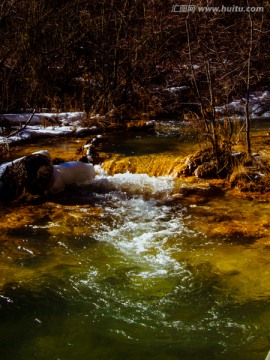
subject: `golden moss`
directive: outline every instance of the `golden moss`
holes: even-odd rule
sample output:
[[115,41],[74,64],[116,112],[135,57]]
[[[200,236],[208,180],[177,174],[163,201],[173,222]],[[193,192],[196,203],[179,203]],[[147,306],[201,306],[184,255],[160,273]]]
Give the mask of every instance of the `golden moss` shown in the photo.
[[[10,212],[3,214],[0,224],[0,231],[3,235],[7,233],[11,230],[14,231],[25,228],[29,226],[34,226],[37,228],[44,226],[50,234],[54,235],[58,233],[71,234],[75,234],[87,232],[91,232],[91,229],[96,225],[95,218],[97,222],[102,212],[103,211],[99,208],[84,205],[84,211],[81,211],[81,207],[76,205],[73,206],[69,205],[58,205],[48,202],[39,207],[32,205],[24,206],[22,205],[10,210]],[[88,211],[89,216],[91,216],[91,225],[82,220],[85,218],[85,211]]]
[[122,173],[129,172],[138,174],[141,173],[145,173],[150,176],[177,176],[177,175],[183,167],[183,158],[179,156],[175,156],[170,154],[163,154],[159,155],[152,155],[134,156],[124,157],[120,155],[116,155],[109,159],[104,161],[103,168],[111,175],[118,173]]
[[213,198],[209,197],[207,203],[193,203],[189,210],[191,217],[188,224],[193,228],[209,237],[222,239],[235,244],[237,243],[252,246],[255,244],[263,244],[268,245],[270,240],[269,231],[270,227],[269,212],[269,201],[262,202],[259,200],[247,201],[246,199],[236,198],[234,192],[227,193],[221,198],[217,197]]

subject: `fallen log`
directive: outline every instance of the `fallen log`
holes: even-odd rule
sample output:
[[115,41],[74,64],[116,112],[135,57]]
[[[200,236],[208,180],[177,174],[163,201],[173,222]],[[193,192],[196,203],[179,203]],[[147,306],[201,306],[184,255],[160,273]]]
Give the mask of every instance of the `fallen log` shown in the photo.
[[26,189],[31,195],[43,195],[51,183],[53,176],[53,165],[49,153],[46,151],[42,151],[17,159],[12,162],[4,164],[0,167],[0,200],[5,201],[11,201],[20,197]]

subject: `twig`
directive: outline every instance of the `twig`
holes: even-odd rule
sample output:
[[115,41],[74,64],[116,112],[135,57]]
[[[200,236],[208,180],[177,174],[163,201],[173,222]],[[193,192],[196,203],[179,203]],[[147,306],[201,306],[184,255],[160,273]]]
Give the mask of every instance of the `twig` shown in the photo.
[[15,135],[19,133],[25,129],[32,119],[34,115],[36,110],[34,108],[33,112],[25,124],[22,128],[16,130],[7,136],[7,138],[8,138]]

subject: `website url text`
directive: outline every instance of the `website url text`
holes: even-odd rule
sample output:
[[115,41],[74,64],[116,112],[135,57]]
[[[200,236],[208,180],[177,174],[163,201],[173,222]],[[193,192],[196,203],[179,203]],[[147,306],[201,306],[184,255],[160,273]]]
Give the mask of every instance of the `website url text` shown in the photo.
[[211,12],[215,13],[226,12],[247,13],[265,12],[264,11],[264,7],[245,7],[233,5],[234,6],[226,6],[222,5],[221,7],[212,7],[206,6],[208,7],[202,7],[194,5],[182,5],[176,4],[172,6],[172,10],[170,10],[174,13],[179,13],[198,12],[207,13]]

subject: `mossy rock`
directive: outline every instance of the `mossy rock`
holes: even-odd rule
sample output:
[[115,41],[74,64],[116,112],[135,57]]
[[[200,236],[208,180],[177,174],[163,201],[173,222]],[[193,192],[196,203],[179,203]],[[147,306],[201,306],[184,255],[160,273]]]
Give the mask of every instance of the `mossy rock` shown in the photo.
[[225,178],[231,173],[232,169],[232,156],[229,152],[225,151],[218,153],[218,162],[211,148],[206,148],[208,149],[201,150],[190,156],[186,158],[182,168],[179,172],[179,176],[183,175],[188,176],[194,175],[200,178]]

